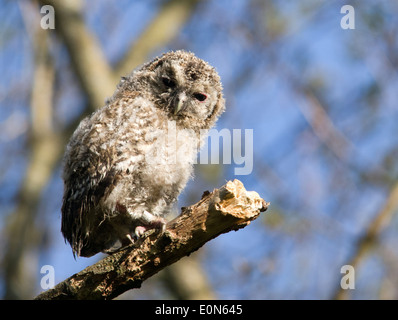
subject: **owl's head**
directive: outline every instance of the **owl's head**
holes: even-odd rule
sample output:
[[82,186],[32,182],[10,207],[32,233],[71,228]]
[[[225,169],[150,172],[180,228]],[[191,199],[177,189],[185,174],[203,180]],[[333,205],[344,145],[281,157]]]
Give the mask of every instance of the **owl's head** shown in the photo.
[[154,101],[159,108],[166,111],[170,119],[176,120],[177,123],[183,127],[194,127],[198,129],[209,129],[214,125],[218,117],[225,110],[225,105],[220,78],[215,69],[206,62],[198,58],[192,53],[180,50],[166,53],[143,66],[139,71],[145,71],[148,75],[147,79],[152,91]]

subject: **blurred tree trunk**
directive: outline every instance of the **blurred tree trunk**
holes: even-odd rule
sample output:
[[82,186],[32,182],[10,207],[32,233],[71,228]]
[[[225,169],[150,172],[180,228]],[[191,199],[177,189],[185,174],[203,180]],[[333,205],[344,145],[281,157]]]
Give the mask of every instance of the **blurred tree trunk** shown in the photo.
[[[381,233],[390,222],[398,206],[398,182],[392,188],[384,204],[369,225],[367,229],[359,239],[353,251],[352,256],[348,260],[347,265],[351,265],[356,270],[362,261],[365,259],[375,246]],[[348,299],[349,297],[350,290],[345,290],[340,286],[338,286],[332,298],[335,300],[341,300]]]
[[[25,25],[29,31],[34,47],[34,74],[30,105],[31,109],[31,128],[29,145],[27,147],[29,151],[29,161],[21,188],[17,197],[18,203],[14,213],[10,215],[5,229],[7,243],[2,263],[5,275],[5,299],[22,299],[31,297],[35,287],[35,279],[38,272],[33,268],[36,264],[31,262],[36,260],[34,252],[41,240],[42,229],[36,220],[41,193],[51,176],[63,148],[62,143],[54,133],[52,126],[52,98],[53,92],[54,70],[52,59],[48,49],[48,40],[47,33],[38,26]],[[24,14],[28,14],[27,10],[32,8],[26,3],[21,5]]]
[[200,264],[200,253],[196,253],[191,256],[185,258],[171,265],[162,272],[162,279],[166,285],[170,288],[170,290],[176,299],[189,300],[211,300],[216,299],[216,296],[208,281],[206,274]]

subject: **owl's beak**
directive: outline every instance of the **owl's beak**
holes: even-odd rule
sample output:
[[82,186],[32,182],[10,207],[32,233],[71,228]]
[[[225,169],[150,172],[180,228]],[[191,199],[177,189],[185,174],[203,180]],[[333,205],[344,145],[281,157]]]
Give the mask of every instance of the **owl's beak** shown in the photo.
[[185,93],[184,92],[179,94],[176,100],[176,102],[174,110],[174,115],[175,115],[182,110],[187,99],[187,97]]

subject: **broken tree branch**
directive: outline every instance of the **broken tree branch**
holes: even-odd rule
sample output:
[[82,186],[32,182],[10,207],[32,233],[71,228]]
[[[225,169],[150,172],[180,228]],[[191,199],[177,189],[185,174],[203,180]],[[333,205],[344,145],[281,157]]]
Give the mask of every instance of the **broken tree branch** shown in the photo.
[[207,242],[221,234],[226,233],[232,230],[237,230],[246,226],[268,208],[269,203],[265,202],[255,191],[247,192],[240,180],[228,181],[223,187],[210,192],[205,192],[199,202],[189,207],[183,208],[181,215],[168,223],[164,234],[159,234],[149,231],[146,236],[140,239],[133,245],[111,255],[65,280],[53,288],[38,295],[35,299],[42,300],[83,299],[112,299],[129,289],[141,287],[141,283],[167,266],[197,250]]

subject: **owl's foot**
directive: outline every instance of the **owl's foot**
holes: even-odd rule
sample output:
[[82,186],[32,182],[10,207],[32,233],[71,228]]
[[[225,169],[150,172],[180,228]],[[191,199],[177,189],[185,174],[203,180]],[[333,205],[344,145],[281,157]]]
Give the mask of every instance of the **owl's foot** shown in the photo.
[[[127,240],[131,243],[134,244],[138,238],[142,237],[145,233],[147,231],[155,228],[151,228],[148,226],[137,226],[134,231],[134,235],[132,238],[132,235],[128,233],[126,236]],[[124,245],[128,245],[128,242],[127,244]]]
[[[151,220],[147,223],[143,223],[145,224],[136,227],[134,233],[137,238],[142,237],[147,230],[155,229],[157,232],[162,233],[165,231],[166,227],[166,220],[160,217],[155,216],[151,215]],[[144,213],[148,214],[150,213],[146,212]]]
[[134,240],[129,233],[127,235],[126,233],[126,237],[133,245],[135,242]]
[[147,232],[147,228],[143,226],[138,226],[136,227],[134,232],[136,237],[139,238],[143,236],[145,232],[146,230]]

